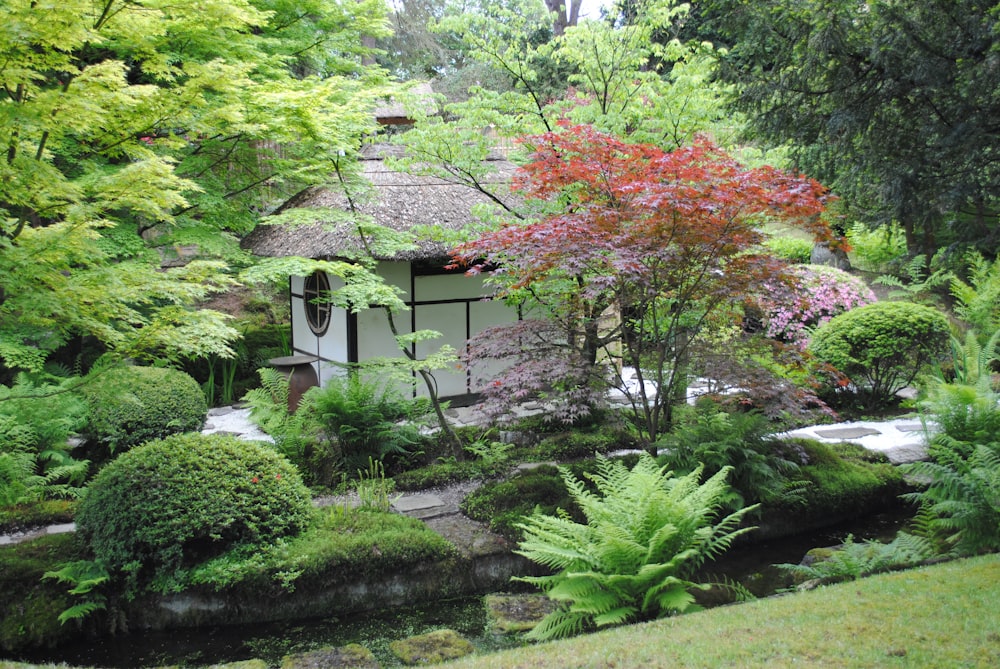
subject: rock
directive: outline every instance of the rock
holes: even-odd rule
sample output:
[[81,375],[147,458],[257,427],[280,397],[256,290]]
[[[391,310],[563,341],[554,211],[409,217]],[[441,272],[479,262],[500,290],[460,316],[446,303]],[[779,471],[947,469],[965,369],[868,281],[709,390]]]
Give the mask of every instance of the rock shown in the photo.
[[484,599],[494,630],[504,633],[512,633],[528,631],[540,622],[545,616],[554,611],[556,606],[555,602],[540,594],[495,594],[486,596]]
[[923,461],[928,459],[928,454],[927,445],[921,442],[895,445],[884,450],[883,452],[891,464],[896,465]]
[[267,663],[262,660],[256,659],[247,660],[211,665],[205,669],[268,669]]
[[346,646],[324,648],[313,651],[284,656],[279,669],[380,669],[380,664],[368,649],[358,644],[350,644]]
[[409,666],[439,663],[472,654],[475,650],[474,646],[466,639],[453,630],[443,629],[402,640],[391,642],[390,647],[391,651],[405,664]]
[[839,249],[835,250],[831,250],[827,244],[818,243],[813,246],[811,254],[810,261],[812,264],[833,266],[839,269],[847,271],[851,269],[851,264],[845,252]]

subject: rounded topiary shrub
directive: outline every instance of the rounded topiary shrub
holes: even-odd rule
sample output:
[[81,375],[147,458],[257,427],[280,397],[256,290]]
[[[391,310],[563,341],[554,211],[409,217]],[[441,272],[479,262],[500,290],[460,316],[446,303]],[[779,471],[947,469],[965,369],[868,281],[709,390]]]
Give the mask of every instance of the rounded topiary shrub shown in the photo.
[[940,361],[949,349],[950,327],[946,316],[934,308],[908,302],[876,302],[836,316],[813,334],[809,349],[818,360],[831,365],[849,378],[865,407],[871,409],[890,404],[897,393],[910,384],[927,365]]
[[76,515],[79,535],[88,543],[96,559],[111,570],[128,572],[145,584],[154,574],[162,585],[181,569],[218,555],[234,546],[267,544],[279,538],[297,534],[308,525],[312,516],[311,498],[297,471],[286,459],[264,444],[239,440],[231,436],[191,433],[175,435],[134,448],[107,465],[90,484]]
[[83,385],[83,393],[88,405],[89,415],[84,435],[90,441],[106,445],[112,453],[173,434],[199,430],[204,423],[207,413],[206,399],[199,385],[190,375],[174,369],[132,366],[126,366],[96,373],[91,382]]

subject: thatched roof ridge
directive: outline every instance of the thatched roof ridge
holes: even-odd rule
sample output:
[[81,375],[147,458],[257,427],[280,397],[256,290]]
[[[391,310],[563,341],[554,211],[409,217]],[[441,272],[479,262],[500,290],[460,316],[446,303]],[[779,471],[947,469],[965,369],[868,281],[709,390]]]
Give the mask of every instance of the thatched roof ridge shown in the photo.
[[[361,163],[363,174],[374,187],[371,198],[359,205],[360,212],[371,216],[375,223],[393,230],[404,231],[423,225],[433,225],[452,230],[461,230],[478,220],[470,213],[474,205],[491,201],[487,196],[468,186],[429,176],[418,176],[390,169],[384,160],[385,156],[399,156],[404,149],[398,146],[372,145],[363,152]],[[291,228],[283,225],[259,225],[240,245],[258,255],[273,257],[298,256],[317,258],[347,257],[360,250],[361,243],[353,224],[347,220]],[[310,188],[296,195],[283,205],[279,211],[297,208],[346,208],[346,199],[342,191],[332,188]],[[508,202],[512,199],[507,186],[515,169],[513,163],[497,158],[488,162],[496,169],[490,184],[497,186],[496,192]],[[411,260],[438,258],[446,256],[448,249],[438,243],[422,242],[420,248],[380,259]]]

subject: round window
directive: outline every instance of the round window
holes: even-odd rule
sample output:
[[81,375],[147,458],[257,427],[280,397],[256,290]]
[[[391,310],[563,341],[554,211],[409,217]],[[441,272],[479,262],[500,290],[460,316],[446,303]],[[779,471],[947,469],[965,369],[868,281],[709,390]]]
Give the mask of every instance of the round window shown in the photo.
[[318,335],[324,334],[330,325],[331,315],[329,296],[330,290],[329,280],[325,272],[316,272],[306,278],[303,292],[307,324],[312,332]]

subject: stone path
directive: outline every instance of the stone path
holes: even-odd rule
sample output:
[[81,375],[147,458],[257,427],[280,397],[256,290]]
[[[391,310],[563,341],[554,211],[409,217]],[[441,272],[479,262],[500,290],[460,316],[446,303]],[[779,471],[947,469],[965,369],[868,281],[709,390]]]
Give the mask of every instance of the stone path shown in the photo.
[[787,432],[787,436],[798,436],[816,439],[826,443],[847,441],[858,444],[867,449],[884,453],[892,464],[903,464],[927,459],[927,434],[934,432],[935,426],[931,423],[926,425],[917,418],[902,418],[886,421],[858,421],[827,425],[812,426]]

